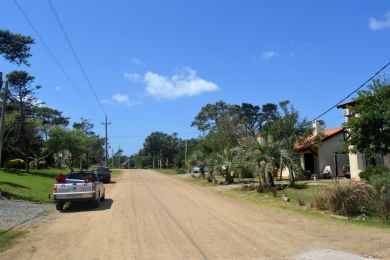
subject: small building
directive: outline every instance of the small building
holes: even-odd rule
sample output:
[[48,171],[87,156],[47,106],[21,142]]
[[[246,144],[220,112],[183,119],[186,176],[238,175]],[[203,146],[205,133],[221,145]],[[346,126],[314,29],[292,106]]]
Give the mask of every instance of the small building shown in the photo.
[[[296,149],[300,154],[301,167],[302,167],[307,177],[310,177],[311,174],[315,174],[319,176],[322,173],[325,166],[330,166],[333,176],[344,176],[343,169],[344,166],[348,165],[348,154],[341,152],[344,145],[344,139],[343,135],[344,129],[341,127],[328,129],[324,129],[324,122],[320,120],[313,122],[314,133],[312,137],[308,138],[303,144],[297,144]],[[289,173],[288,169],[284,169],[282,173],[283,177],[287,177]]]

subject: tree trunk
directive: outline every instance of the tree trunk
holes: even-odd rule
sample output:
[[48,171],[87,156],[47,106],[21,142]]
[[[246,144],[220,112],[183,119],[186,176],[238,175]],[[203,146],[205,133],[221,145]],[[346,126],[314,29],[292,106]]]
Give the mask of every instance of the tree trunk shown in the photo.
[[234,179],[231,173],[230,168],[231,167],[226,167],[225,182],[226,184],[230,184],[234,183]]
[[25,167],[25,171],[28,172],[29,172],[29,160],[27,155],[24,156]]
[[295,184],[295,180],[293,171],[291,171],[293,170],[289,168],[289,185],[291,186]]
[[268,186],[269,184],[269,187],[274,187],[275,186],[272,173],[271,172],[267,172],[269,182]]

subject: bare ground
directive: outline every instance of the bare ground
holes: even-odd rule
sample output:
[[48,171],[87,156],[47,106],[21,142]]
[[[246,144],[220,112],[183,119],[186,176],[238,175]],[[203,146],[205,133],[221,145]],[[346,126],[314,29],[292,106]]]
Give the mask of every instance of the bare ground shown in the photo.
[[326,224],[294,215],[245,205],[238,202],[221,196],[205,188],[192,185],[152,171],[140,170],[128,170],[116,183],[107,185],[106,199],[100,210],[76,206],[69,209],[62,213],[56,213],[53,221],[33,230],[30,235],[19,240],[16,246],[0,255],[0,259],[184,259],[197,259],[201,258],[220,259],[251,259],[260,258],[283,259],[291,257],[309,259],[315,259],[318,249],[330,249],[336,252],[341,251],[352,258],[357,255],[376,257],[390,258],[390,232],[384,230]]

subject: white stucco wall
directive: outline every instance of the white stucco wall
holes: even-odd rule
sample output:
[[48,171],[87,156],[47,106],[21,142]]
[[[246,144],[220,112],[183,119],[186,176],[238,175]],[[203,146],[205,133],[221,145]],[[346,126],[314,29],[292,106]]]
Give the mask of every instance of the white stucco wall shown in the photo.
[[[324,141],[318,148],[313,151],[317,154],[314,154],[314,169],[317,174],[321,173],[324,166],[330,165],[334,175],[336,174],[336,166],[335,162],[334,155],[336,151],[340,150],[344,142],[343,135],[344,134],[340,133]],[[348,155],[343,155],[339,154],[337,158],[338,158],[338,170],[339,176],[343,176],[342,168],[344,164],[348,164]],[[283,179],[289,177],[289,171],[286,167],[282,172]],[[309,151],[301,153],[301,163],[303,170],[305,165],[304,160],[304,153],[312,153]]]
[[360,152],[356,153],[350,153],[349,155],[350,167],[351,179],[354,180],[360,180],[359,174],[364,168],[363,158]]
[[[334,136],[333,136],[326,140],[319,146],[318,151],[318,167],[319,172],[322,172],[322,169],[327,165],[331,166],[331,167],[334,177],[336,173],[335,152],[340,151],[344,143],[343,135],[344,134],[340,133]],[[348,163],[348,156],[346,156],[338,155],[337,159],[339,176],[343,176],[342,169],[342,168],[344,164]]]

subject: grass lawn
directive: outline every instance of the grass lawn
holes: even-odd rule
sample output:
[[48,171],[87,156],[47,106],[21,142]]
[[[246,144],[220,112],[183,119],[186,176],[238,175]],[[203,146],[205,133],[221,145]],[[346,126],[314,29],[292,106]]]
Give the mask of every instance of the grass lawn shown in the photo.
[[27,232],[23,231],[18,231],[14,230],[8,231],[4,231],[0,230],[0,252],[4,251],[10,246],[11,246],[15,239],[20,236],[25,234]]
[[154,170],[161,173],[171,175],[178,175],[177,171],[176,169],[168,168],[164,168],[160,169],[152,169],[150,170]]
[[[319,181],[305,181],[299,182],[293,187],[290,187],[278,192],[275,198],[271,192],[258,193],[257,191],[243,191],[239,188],[223,189],[216,191],[221,195],[241,201],[249,204],[283,211],[292,214],[322,221],[327,222],[343,224],[351,224],[359,226],[377,227],[382,229],[385,228],[390,230],[390,225],[383,224],[379,218],[375,216],[371,216],[365,220],[361,220],[356,217],[346,220],[333,217],[331,211],[320,211],[315,208],[315,195],[324,185],[330,185],[330,183]],[[188,182],[207,187],[216,187],[218,185],[202,180],[190,178],[185,180]],[[299,205],[299,200],[302,200],[306,203],[311,203],[313,208],[306,208]],[[282,197],[285,192],[291,201],[287,202],[282,202]]]
[[0,169],[0,189],[7,191],[15,198],[20,199],[41,202],[52,202],[48,198],[48,194],[52,192],[53,186],[55,182],[55,176],[60,173],[66,174],[68,171],[68,169],[58,169],[50,168],[52,169],[34,170],[30,172],[19,171],[15,171]]

